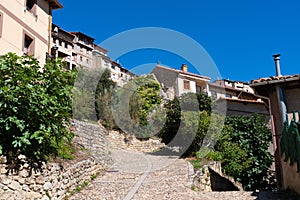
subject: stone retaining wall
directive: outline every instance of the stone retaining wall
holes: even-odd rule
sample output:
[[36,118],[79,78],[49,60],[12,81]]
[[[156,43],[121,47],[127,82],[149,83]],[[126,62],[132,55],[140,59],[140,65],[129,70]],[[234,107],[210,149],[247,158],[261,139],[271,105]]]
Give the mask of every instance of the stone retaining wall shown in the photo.
[[109,157],[109,150],[107,149],[105,140],[106,134],[105,130],[96,125],[78,121],[74,121],[73,126],[76,128],[74,142],[77,146],[89,152],[82,158],[78,161],[67,162],[67,164],[53,163],[42,163],[40,167],[35,163],[34,163],[39,170],[33,170],[32,165],[28,163],[27,159],[23,156],[19,156],[20,163],[22,163],[16,171],[12,170],[7,171],[8,167],[5,157],[1,157],[0,172],[0,199],[63,199],[72,191],[82,184],[91,180],[106,167],[107,167],[111,164],[111,160]]
[[194,181],[194,189],[198,191],[210,192],[213,191],[243,191],[242,184],[237,182],[231,177],[226,176],[222,173],[221,168],[221,162],[219,161],[214,161],[212,162],[211,162],[206,165],[202,166],[202,168],[196,171],[196,172],[192,177]]

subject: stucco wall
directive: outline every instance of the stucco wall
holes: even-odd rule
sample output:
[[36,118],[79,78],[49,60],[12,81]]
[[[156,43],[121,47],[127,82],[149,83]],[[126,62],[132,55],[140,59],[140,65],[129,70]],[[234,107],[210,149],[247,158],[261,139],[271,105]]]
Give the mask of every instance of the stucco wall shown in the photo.
[[37,12],[34,13],[30,11],[26,10],[25,4],[25,0],[1,0],[0,10],[3,14],[3,19],[2,36],[0,39],[0,55],[9,52],[14,52],[19,55],[23,55],[23,39],[24,31],[28,33],[32,37],[34,37],[35,47],[34,46],[35,51],[34,53],[36,58],[39,60],[42,65],[45,63],[46,53],[48,50],[48,37],[49,15],[45,10],[47,10],[47,5],[50,6],[44,0],[40,0],[39,3],[42,5],[43,9],[36,5],[32,8]]
[[287,162],[284,162],[285,155],[284,154],[281,158],[281,163],[283,174],[282,180],[283,182],[283,189],[290,189],[294,191],[300,195],[300,174],[298,173],[297,172],[297,165],[296,161],[291,167],[289,158]]
[[[179,96],[180,96],[185,93],[190,93],[188,92],[196,93],[196,82],[192,80],[186,79],[180,77],[177,79],[178,83],[178,88]],[[185,80],[189,81],[190,85],[190,89],[188,90],[189,89],[184,89],[184,80]]]

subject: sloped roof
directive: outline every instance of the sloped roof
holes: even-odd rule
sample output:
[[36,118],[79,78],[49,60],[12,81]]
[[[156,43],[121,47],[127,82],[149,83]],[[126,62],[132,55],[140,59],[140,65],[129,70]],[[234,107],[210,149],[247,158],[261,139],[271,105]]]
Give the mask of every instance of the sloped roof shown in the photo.
[[277,76],[272,76],[264,78],[262,78],[254,80],[251,81],[251,86],[266,85],[285,82],[295,81],[299,80],[300,82],[300,74],[295,74],[297,75],[293,75]]
[[209,77],[196,74],[189,72],[187,72],[180,70],[175,69],[160,65],[156,65],[155,67],[163,68],[164,69],[179,73],[180,74],[191,76],[197,78],[205,79],[209,81],[210,80],[212,79]]
[[50,7],[53,9],[58,9],[63,8],[63,5],[58,1],[60,0],[47,0],[45,1],[49,2]]

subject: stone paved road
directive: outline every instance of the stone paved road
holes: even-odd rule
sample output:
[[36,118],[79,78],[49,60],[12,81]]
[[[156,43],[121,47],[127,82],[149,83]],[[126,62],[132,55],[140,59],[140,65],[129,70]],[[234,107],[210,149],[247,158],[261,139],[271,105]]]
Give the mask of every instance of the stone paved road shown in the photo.
[[98,177],[84,189],[68,199],[79,200],[87,199],[108,200],[152,200],[161,199],[188,200],[193,199],[198,200],[202,199],[207,200],[213,199],[214,200],[220,199],[225,200],[243,200],[262,199],[269,200],[292,199],[293,198],[284,193],[265,193],[255,194],[251,192],[195,192],[191,190],[191,184],[189,180],[190,168],[188,162],[184,160],[166,156],[156,156],[132,151],[116,150],[111,153],[114,160],[114,166],[103,175]]

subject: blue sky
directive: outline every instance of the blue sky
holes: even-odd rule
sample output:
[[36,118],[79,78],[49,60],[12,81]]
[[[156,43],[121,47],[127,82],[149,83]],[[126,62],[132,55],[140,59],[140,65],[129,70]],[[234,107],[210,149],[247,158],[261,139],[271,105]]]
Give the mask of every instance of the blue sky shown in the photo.
[[[274,0],[212,0],[208,1],[200,0],[173,1],[169,0],[162,0],[140,1],[135,0],[119,1],[115,0],[105,1],[90,0],[85,2],[76,0],[60,0],[64,8],[53,12],[53,22],[69,31],[80,31],[97,39],[95,43],[100,43],[111,36],[130,29],[145,27],[159,27],[171,29],[185,34],[198,42],[206,50],[217,66],[223,78],[235,80],[248,81],[262,77],[267,77],[275,74],[275,69],[272,54],[281,53],[281,71],[283,75],[300,74],[300,0],[288,0],[284,1]],[[163,64],[176,68],[180,67],[183,62],[190,63],[182,58],[169,52],[157,50],[146,49],[132,52],[120,57],[119,62],[129,69],[148,63],[155,63],[159,60]]]

